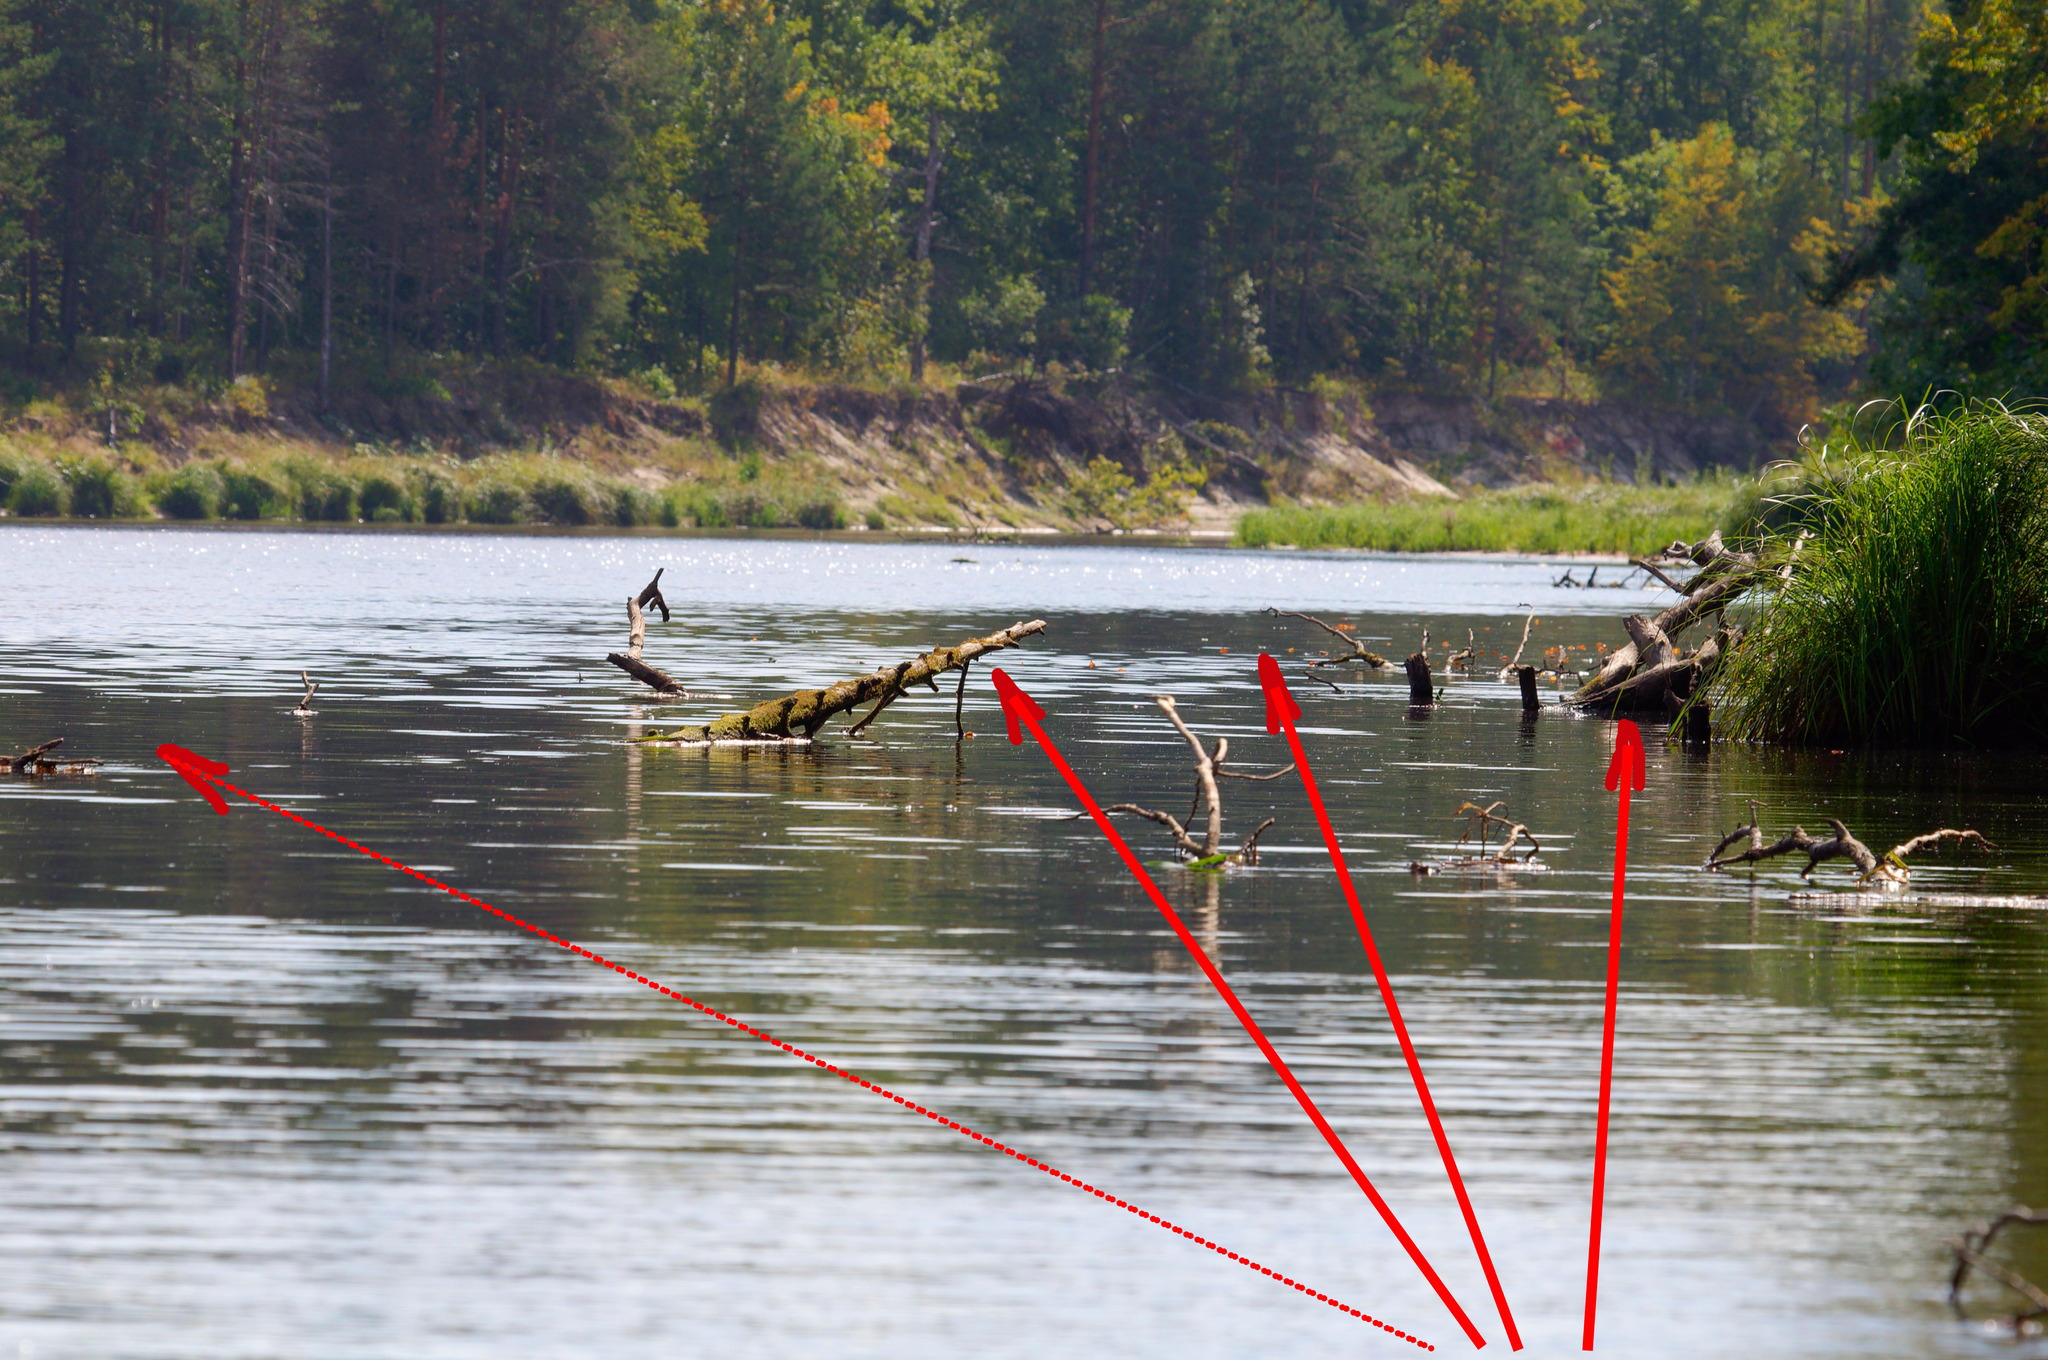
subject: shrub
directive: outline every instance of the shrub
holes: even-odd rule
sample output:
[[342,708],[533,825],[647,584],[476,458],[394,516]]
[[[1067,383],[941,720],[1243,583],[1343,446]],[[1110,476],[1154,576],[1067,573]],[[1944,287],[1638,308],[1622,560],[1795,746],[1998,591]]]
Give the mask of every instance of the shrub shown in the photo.
[[880,510],[871,508],[866,512],[865,519],[866,527],[871,531],[880,531],[886,528],[886,519]]
[[0,505],[6,505],[10,498],[14,485],[30,464],[29,460],[22,456],[0,449]]
[[424,472],[417,474],[419,489],[416,501],[421,520],[430,524],[450,523],[460,517],[461,505],[459,493],[450,481],[436,473]]
[[579,478],[560,474],[550,474],[537,481],[530,492],[530,499],[536,510],[551,523],[572,525],[587,525],[597,518],[595,500],[591,487]]
[[518,487],[494,477],[479,480],[470,490],[467,502],[467,518],[475,523],[493,525],[509,525],[523,522],[527,516],[527,499]]
[[800,506],[795,513],[796,522],[801,527],[814,530],[833,530],[844,529],[848,522],[846,512],[836,497],[828,497],[813,500]]
[[51,467],[38,461],[26,465],[14,478],[8,499],[8,505],[13,514],[20,516],[60,516],[65,513],[67,497],[65,483]]
[[[1812,536],[1800,549],[1792,575],[1754,594],[1758,614],[1716,678],[1714,693],[1730,736],[1817,744],[2048,740],[2048,419],[1995,408],[1940,416],[1919,412],[1895,433],[1892,449],[1853,443],[1828,460],[1838,475],[1810,479],[1795,516]],[[1763,540],[1765,551],[1789,549],[1780,535]]]
[[189,463],[174,474],[157,497],[158,508],[166,515],[179,519],[209,519],[218,515],[224,493],[223,478],[214,467],[207,464]]
[[140,509],[139,502],[132,479],[118,467],[102,459],[92,458],[72,468],[68,476],[70,508],[72,515],[89,518],[133,517]]
[[355,488],[346,474],[326,469],[302,469],[299,474],[298,501],[300,516],[309,521],[347,522],[354,519]]
[[716,437],[722,442],[730,445],[753,435],[757,429],[760,410],[766,395],[765,387],[756,379],[749,378],[721,389],[712,395],[709,402],[709,419]]
[[405,522],[414,517],[414,502],[411,494],[401,481],[380,472],[369,474],[363,481],[358,496],[358,504],[363,517],[374,522]]
[[289,501],[285,491],[274,481],[252,469],[238,465],[222,465],[219,470],[223,488],[221,512],[225,517],[242,520],[250,520],[279,517],[288,511]]
[[620,483],[607,488],[610,522],[622,528],[654,523],[662,512],[650,494],[630,484]]

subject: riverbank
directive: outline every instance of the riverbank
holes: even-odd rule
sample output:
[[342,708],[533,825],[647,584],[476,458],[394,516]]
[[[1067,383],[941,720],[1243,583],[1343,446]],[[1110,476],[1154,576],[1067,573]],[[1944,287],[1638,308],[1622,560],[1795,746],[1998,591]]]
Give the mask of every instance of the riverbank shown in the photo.
[[[530,365],[445,361],[426,371],[340,393],[324,412],[315,393],[250,378],[44,392],[0,415],[0,507],[19,517],[710,528],[1229,533],[1251,512],[1400,504],[1457,504],[1517,482],[1608,485],[1614,497],[1718,469],[1751,466],[1772,449],[1762,432],[1718,418],[1690,418],[1605,404],[1512,399],[1490,408],[1465,398],[1355,392],[1332,385],[1221,396],[1160,392],[1114,375],[1044,374],[919,388],[875,389],[792,380],[766,370],[701,399]],[[1306,537],[1317,546],[1569,547],[1584,534],[1546,544],[1452,535],[1446,544],[1339,532]],[[1247,541],[1302,542],[1292,528]]]

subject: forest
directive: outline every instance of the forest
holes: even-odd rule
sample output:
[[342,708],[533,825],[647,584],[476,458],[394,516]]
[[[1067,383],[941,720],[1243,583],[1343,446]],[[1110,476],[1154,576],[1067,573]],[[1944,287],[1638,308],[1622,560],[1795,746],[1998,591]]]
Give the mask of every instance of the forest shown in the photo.
[[2048,315],[2048,70],[2041,0],[1967,0],[1925,12],[1906,0],[790,0],[0,0],[0,339],[17,401],[49,382],[229,381],[255,373],[310,387],[432,388],[437,357],[520,360],[633,380],[660,396],[715,390],[762,366],[853,381],[917,383],[1062,365],[1213,392],[1340,379],[1405,390],[1599,397],[1783,420],[1862,392],[2020,397],[2043,387],[2041,328]]

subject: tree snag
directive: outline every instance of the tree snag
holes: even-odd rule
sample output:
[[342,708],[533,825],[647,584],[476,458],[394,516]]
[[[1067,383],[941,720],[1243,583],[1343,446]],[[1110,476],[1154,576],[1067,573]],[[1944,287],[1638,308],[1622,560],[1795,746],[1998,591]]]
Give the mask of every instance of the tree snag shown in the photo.
[[627,610],[629,621],[629,646],[625,654],[609,653],[606,660],[666,696],[688,697],[682,686],[662,671],[644,663],[641,659],[645,638],[645,619],[642,608],[651,603],[659,609],[664,623],[670,620],[670,611],[659,589],[659,581],[666,568],[661,568],[638,596],[627,599]]
[[1352,652],[1346,655],[1327,654],[1321,659],[1311,660],[1306,663],[1311,669],[1352,664],[1362,665],[1370,669],[1383,670],[1390,668],[1391,663],[1386,659],[1366,649],[1362,642],[1345,631],[1313,616],[1269,607],[1263,611],[1278,617],[1290,617],[1308,621],[1350,645]]
[[[1575,693],[1571,702],[1581,710],[1608,713],[1644,711],[1684,712],[1688,703],[1704,702],[1699,699],[1719,662],[1740,639],[1740,631],[1724,624],[1707,643],[1688,655],[1677,646],[1676,639],[1693,624],[1721,610],[1748,589],[1792,565],[1790,558],[1781,569],[1763,566],[1755,554],[1727,549],[1717,530],[1696,544],[1673,543],[1657,556],[1668,562],[1693,562],[1701,569],[1681,586],[1659,571],[1658,576],[1685,597],[1653,618],[1634,614],[1623,621],[1631,642],[1606,656],[1598,672]],[[1674,710],[1666,700],[1676,692],[1682,701]]]
[[[1498,800],[1485,808],[1466,800],[1452,816],[1467,818],[1467,825],[1455,844],[1462,845],[1477,834],[1479,855],[1433,861],[1415,861],[1409,867],[1412,874],[1424,875],[1456,870],[1489,868],[1530,867],[1541,850],[1540,843],[1526,825],[1495,814],[1505,805]],[[1490,831],[1496,824],[1505,829],[1506,837],[1498,848],[1489,853],[1487,847]],[[1516,843],[1524,838],[1531,848],[1521,860],[1514,859],[1511,852]]]
[[2007,1324],[2016,1330],[2025,1322],[2048,1315],[2048,1293],[2028,1279],[1989,1260],[1985,1254],[2000,1231],[2009,1225],[2048,1226],[2048,1216],[2023,1205],[2017,1206],[1980,1227],[1966,1230],[1948,1243],[1956,1261],[1947,1290],[1947,1301],[1958,1318],[1965,1316],[1960,1296],[1968,1273],[1972,1266],[2025,1298],[2033,1307],[2029,1310],[2011,1315]]
[[[1227,738],[1218,737],[1213,751],[1205,749],[1201,738],[1185,725],[1171,696],[1159,695],[1153,699],[1194,752],[1196,780],[1194,799],[1185,823],[1169,813],[1128,803],[1115,804],[1103,810],[1109,814],[1126,813],[1144,818],[1165,827],[1174,839],[1177,854],[1192,858],[1199,867],[1208,868],[1230,863],[1253,865],[1257,863],[1257,840],[1277,819],[1267,817],[1244,840],[1237,851],[1227,855],[1218,849],[1222,839],[1222,810],[1218,780],[1225,777],[1267,782],[1294,771],[1293,763],[1264,774],[1249,774],[1225,769],[1229,747]],[[1196,814],[1206,805],[1208,814],[1204,839],[1197,843],[1189,830]]]
[[83,758],[72,760],[59,760],[47,754],[64,743],[65,739],[60,737],[43,743],[17,756],[0,758],[6,764],[9,775],[37,777],[55,774],[90,774],[101,762],[95,758]]
[[937,693],[936,676],[963,666],[986,653],[1020,645],[1024,638],[1043,633],[1048,625],[1042,620],[1018,623],[984,638],[968,639],[954,647],[935,649],[895,666],[839,682],[823,690],[814,689],[763,702],[746,711],[726,714],[710,723],[680,728],[668,735],[641,739],[647,742],[697,744],[724,742],[809,740],[834,717],[870,703],[875,707],[852,729],[856,733],[912,685],[923,685]]
[[[1819,864],[1835,858],[1848,858],[1861,873],[1858,886],[1876,881],[1890,885],[1905,884],[1911,875],[1905,857],[1922,850],[1955,843],[1988,852],[1998,849],[1977,831],[1944,828],[1908,839],[1879,856],[1874,853],[1837,819],[1826,819],[1836,834],[1831,838],[1817,838],[1796,825],[1777,841],[1766,846],[1756,813],[1761,804],[1751,798],[1751,822],[1722,838],[1702,868],[1712,871],[1792,853],[1804,853],[1809,857],[1799,876],[1806,879]],[[1722,859],[1722,851],[1745,838],[1749,844],[1742,853]]]

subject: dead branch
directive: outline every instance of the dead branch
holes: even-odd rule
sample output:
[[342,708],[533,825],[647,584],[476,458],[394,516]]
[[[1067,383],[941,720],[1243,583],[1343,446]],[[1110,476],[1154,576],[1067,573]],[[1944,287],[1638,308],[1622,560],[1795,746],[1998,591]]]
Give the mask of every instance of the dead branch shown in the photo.
[[[1201,738],[1185,724],[1171,695],[1154,696],[1157,705],[1191,748],[1195,757],[1196,787],[1186,822],[1167,813],[1133,804],[1118,804],[1104,810],[1109,813],[1125,813],[1140,816],[1167,828],[1172,835],[1178,852],[1199,860],[1217,859],[1222,836],[1222,810],[1218,780],[1224,777],[1266,782],[1294,771],[1293,763],[1277,770],[1256,774],[1223,769],[1229,754],[1229,739],[1218,737],[1213,750],[1206,749]],[[1235,854],[1227,857],[1229,862],[1252,865],[1257,859],[1256,841],[1276,819],[1268,818],[1249,835]],[[1189,829],[1197,813],[1207,807],[1205,838],[1197,843]]]
[[[1673,543],[1655,557],[1670,561],[1691,561],[1701,569],[1681,587],[1667,579],[1685,598],[1652,618],[1636,615],[1624,621],[1631,643],[1607,655],[1599,670],[1572,698],[1573,706],[1590,711],[1660,710],[1677,674],[1673,664],[1693,666],[1691,679],[1684,687],[1688,695],[1698,693],[1739,634],[1727,628],[1689,657],[1680,652],[1675,641],[1691,625],[1722,609],[1769,574],[1755,554],[1727,549],[1717,530],[1696,544]],[[1653,570],[1648,561],[1637,564]]]
[[321,683],[310,680],[308,672],[302,670],[301,677],[304,688],[303,696],[294,709],[293,714],[302,716],[309,715],[312,711],[310,707],[315,694]]
[[2028,1319],[2048,1314],[2048,1293],[2027,1279],[1988,1260],[1985,1254],[2000,1231],[2009,1225],[2048,1226],[2048,1214],[2039,1213],[2023,1205],[2017,1206],[1978,1228],[1967,1229],[1949,1243],[1956,1262],[1947,1291],[1947,1302],[1959,1318],[1963,1313],[1961,1293],[1969,1270],[1974,1267],[2026,1298],[2034,1307],[2031,1312],[2012,1315],[2011,1322],[2015,1326]]
[[63,744],[66,738],[58,737],[33,748],[20,755],[9,758],[9,773],[16,775],[22,774],[32,765],[38,763],[38,759],[47,752]]
[[1446,666],[1447,670],[1470,669],[1470,665],[1477,652],[1473,631],[1468,627],[1468,643],[1466,647],[1451,654],[1447,659]]
[[1535,608],[1532,604],[1523,606],[1529,610],[1521,637],[1514,655],[1505,666],[1501,668],[1498,678],[1504,680],[1519,669],[1521,655],[1527,644],[1535,618]]
[[1352,664],[1359,664],[1374,669],[1388,669],[1391,664],[1388,660],[1366,649],[1362,642],[1341,629],[1313,616],[1268,607],[1264,612],[1280,617],[1292,617],[1310,622],[1348,643],[1353,649],[1352,654],[1312,660],[1307,663],[1311,668]]
[[1645,571],[1674,591],[1682,595],[1686,594],[1685,587],[1649,561],[1641,558],[1630,558],[1632,565]]
[[627,610],[629,621],[629,646],[625,653],[609,653],[606,660],[666,696],[687,697],[683,687],[671,677],[641,660],[646,628],[643,606],[651,603],[659,608],[664,624],[670,620],[670,612],[658,584],[664,569],[657,569],[655,576],[638,595],[627,600]]
[[61,761],[48,756],[49,752],[64,744],[65,739],[59,736],[16,756],[0,758],[6,765],[8,774],[34,778],[54,774],[91,774],[101,762],[96,758],[81,758]]
[[1021,622],[986,637],[969,639],[951,648],[937,648],[892,667],[836,683],[825,689],[814,689],[763,702],[746,711],[726,714],[710,723],[681,728],[669,734],[642,740],[696,744],[723,741],[770,741],[811,737],[834,717],[873,702],[878,708],[902,696],[911,685],[923,685],[936,691],[936,676],[960,667],[986,653],[1017,646],[1026,638],[1043,633],[1048,625],[1042,620]]
[[[1703,868],[1714,870],[1803,851],[1809,857],[1799,876],[1806,879],[1819,864],[1838,858],[1848,858],[1860,872],[1862,884],[1877,878],[1892,883],[1904,883],[1911,873],[1904,857],[1919,850],[1950,844],[1968,845],[1981,850],[1994,851],[1998,848],[1976,831],[1945,828],[1909,839],[1878,857],[1837,819],[1826,819],[1836,834],[1831,839],[1816,838],[1797,826],[1773,844],[1765,845],[1757,821],[1755,800],[1751,800],[1752,822],[1722,838]],[[1720,857],[1728,846],[1746,838],[1750,844],[1743,853],[1727,858]]]

